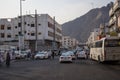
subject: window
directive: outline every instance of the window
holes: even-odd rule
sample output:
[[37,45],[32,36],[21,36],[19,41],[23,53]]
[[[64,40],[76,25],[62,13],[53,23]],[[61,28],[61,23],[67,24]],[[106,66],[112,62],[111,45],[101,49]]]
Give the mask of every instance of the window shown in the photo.
[[4,38],[5,36],[5,34],[3,33],[1,33],[1,38]]
[[21,23],[18,23],[18,27],[21,27]]
[[28,23],[24,22],[25,25]]
[[35,36],[35,33],[31,33],[31,36]]
[[37,24],[40,26],[41,26],[41,24]]
[[23,32],[26,33],[26,31]]
[[21,31],[19,31],[18,34],[21,34]]
[[35,27],[34,24],[31,24],[31,27]]
[[11,27],[7,27],[8,30],[11,30]]
[[30,24],[27,25],[30,26]]
[[52,23],[48,22],[48,27],[54,29],[54,25]]
[[37,33],[40,35],[41,35],[41,32]]
[[54,35],[52,32],[48,31],[48,36],[53,37]]
[[4,30],[5,25],[1,25],[1,30]]
[[11,38],[11,35],[9,34],[6,36],[9,38]]
[[17,28],[17,26],[14,27]]
[[95,47],[102,47],[102,41],[98,41],[97,43],[96,41]]
[[62,32],[61,30],[57,28],[57,32],[59,33],[63,33]]
[[110,40],[105,40],[105,47],[120,47],[120,39],[112,39]]
[[17,33],[15,36],[16,37],[18,37]]

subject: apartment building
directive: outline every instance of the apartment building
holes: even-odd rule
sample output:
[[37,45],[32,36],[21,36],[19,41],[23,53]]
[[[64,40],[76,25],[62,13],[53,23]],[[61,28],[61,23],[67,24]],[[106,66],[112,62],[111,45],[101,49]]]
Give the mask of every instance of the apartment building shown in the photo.
[[99,37],[98,37],[100,33],[100,28],[95,28],[93,32],[91,32],[89,38],[88,37],[88,42],[86,43],[90,43],[89,44],[97,40],[98,40]]
[[113,4],[109,12],[110,19],[109,22],[109,31],[111,36],[119,36],[120,38],[120,0],[116,0]]
[[0,19],[0,40],[1,44],[13,45],[18,47],[19,43],[18,40],[19,42],[19,35],[21,32],[21,30],[24,37],[24,43],[22,43],[24,44],[20,43],[25,46],[25,48],[29,48],[33,50],[34,52],[35,48],[35,43],[37,39],[37,46],[38,50],[51,49],[52,49],[53,45],[53,40],[55,41],[57,49],[61,44],[60,42],[62,38],[62,28],[60,24],[58,23],[51,17],[47,14],[37,14],[37,17],[35,17],[35,14],[30,14],[32,15],[26,15],[22,16],[22,23],[21,25],[20,16],[15,18],[7,19],[9,18],[5,19]]
[[79,41],[74,38],[72,38],[69,36],[63,36],[62,39],[62,47],[64,48],[73,49],[77,47],[79,43]]

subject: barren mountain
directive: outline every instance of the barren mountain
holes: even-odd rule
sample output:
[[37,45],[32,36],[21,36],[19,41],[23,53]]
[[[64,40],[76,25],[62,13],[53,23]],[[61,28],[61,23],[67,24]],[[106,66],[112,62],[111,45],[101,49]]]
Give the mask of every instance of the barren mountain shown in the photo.
[[108,23],[109,21],[109,11],[111,7],[112,3],[112,2],[106,6],[100,8],[96,8],[89,11],[89,12],[84,15],[79,17],[72,21],[70,21],[66,23],[65,22],[62,26],[63,31],[63,35],[71,36],[71,37],[75,38],[81,42],[86,42],[89,36],[91,31],[93,31],[94,28],[98,28],[101,23]]

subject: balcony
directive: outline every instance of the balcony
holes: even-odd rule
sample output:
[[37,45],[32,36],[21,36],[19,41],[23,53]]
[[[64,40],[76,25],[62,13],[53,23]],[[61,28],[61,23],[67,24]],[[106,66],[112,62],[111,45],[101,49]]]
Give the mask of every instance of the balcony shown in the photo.
[[113,8],[115,12],[120,9],[120,4],[119,0],[114,3],[114,7]]
[[109,16],[112,17],[114,15],[114,11],[112,7],[109,12]]
[[115,18],[113,19],[112,17],[109,22],[109,27],[115,24],[116,20]]

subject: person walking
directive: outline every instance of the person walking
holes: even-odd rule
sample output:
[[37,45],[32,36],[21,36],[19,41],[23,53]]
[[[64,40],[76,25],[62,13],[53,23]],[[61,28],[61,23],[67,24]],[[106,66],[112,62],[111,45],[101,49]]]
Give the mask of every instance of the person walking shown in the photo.
[[9,67],[10,65],[10,53],[8,52],[6,52],[6,67]]
[[53,59],[54,59],[54,55],[55,55],[54,51],[52,51],[52,56],[51,54],[52,58]]
[[0,53],[0,67],[2,64],[2,60],[3,62],[1,51]]

